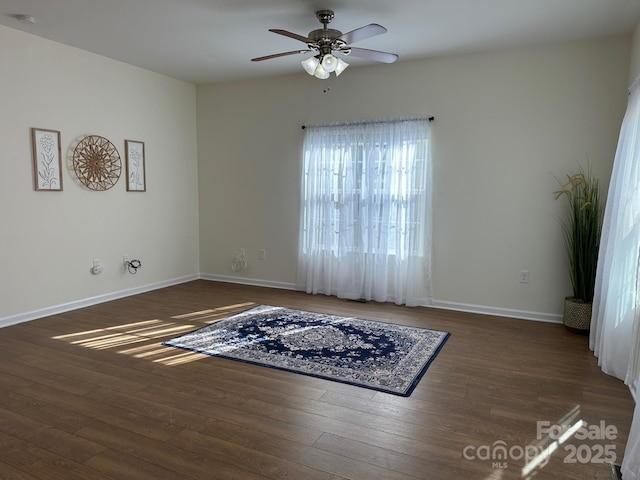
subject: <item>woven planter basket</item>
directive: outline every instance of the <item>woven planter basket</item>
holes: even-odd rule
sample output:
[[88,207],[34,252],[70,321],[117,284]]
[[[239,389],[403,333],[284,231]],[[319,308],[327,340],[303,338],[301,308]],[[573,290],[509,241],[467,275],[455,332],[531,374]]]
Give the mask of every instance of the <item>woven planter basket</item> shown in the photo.
[[565,297],[563,323],[567,329],[573,332],[587,334],[590,329],[592,310],[592,303],[588,302],[578,301],[572,297]]

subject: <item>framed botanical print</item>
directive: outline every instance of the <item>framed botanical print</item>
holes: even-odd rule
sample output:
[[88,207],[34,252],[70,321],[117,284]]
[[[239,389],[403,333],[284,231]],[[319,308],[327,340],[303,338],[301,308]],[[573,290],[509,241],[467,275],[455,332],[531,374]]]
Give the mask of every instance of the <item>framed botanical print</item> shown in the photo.
[[125,140],[126,161],[127,191],[140,192],[146,192],[145,158],[145,149],[144,142],[131,140]]
[[36,128],[31,128],[32,150],[34,173],[34,186],[36,191],[63,191],[63,184],[61,162],[60,131]]

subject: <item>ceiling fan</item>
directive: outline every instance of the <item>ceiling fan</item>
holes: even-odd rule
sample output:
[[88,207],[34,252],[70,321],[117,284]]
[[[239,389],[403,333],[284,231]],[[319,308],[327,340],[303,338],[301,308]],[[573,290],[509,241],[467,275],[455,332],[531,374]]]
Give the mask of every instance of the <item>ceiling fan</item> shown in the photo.
[[306,36],[280,29],[269,29],[274,33],[292,38],[306,44],[308,48],[274,54],[250,59],[254,61],[261,61],[291,55],[313,52],[314,56],[302,61],[303,68],[310,74],[322,79],[327,79],[332,71],[338,76],[348,65],[343,59],[334,55],[335,53],[345,56],[351,56],[386,63],[392,63],[397,60],[398,55],[381,51],[352,47],[351,44],[386,32],[386,28],[378,24],[372,23],[343,34],[340,30],[326,28],[334,17],[334,12],[330,10],[320,10],[315,13],[323,28],[312,31]]

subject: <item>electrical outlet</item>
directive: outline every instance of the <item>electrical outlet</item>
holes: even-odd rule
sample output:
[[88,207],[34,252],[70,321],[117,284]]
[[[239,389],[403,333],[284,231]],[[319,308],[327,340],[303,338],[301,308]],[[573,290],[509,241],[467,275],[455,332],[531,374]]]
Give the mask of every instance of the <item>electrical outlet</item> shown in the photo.
[[130,256],[128,255],[124,255],[123,258],[123,263],[126,267],[127,266],[130,260]]
[[519,278],[520,283],[529,283],[529,271],[527,270],[522,270],[521,269]]
[[258,259],[261,260],[265,260],[266,258],[266,250],[264,249],[259,249],[258,254]]
[[244,256],[243,257],[247,254],[245,254],[245,250],[244,248],[240,248],[240,256]]
[[91,270],[91,272],[95,275],[102,273],[104,269],[101,263],[100,259],[94,259],[93,262],[93,266]]

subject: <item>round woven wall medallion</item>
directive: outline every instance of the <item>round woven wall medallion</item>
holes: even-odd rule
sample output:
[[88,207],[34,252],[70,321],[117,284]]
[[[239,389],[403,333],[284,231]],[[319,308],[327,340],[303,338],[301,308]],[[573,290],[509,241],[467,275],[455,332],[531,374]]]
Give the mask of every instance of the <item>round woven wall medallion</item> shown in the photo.
[[88,188],[92,190],[101,191],[108,190],[116,184],[120,176],[121,170],[121,161],[120,156],[115,146],[107,139],[103,137],[95,135],[91,135],[83,138],[77,145],[74,150],[73,157],[73,168],[79,180]]

